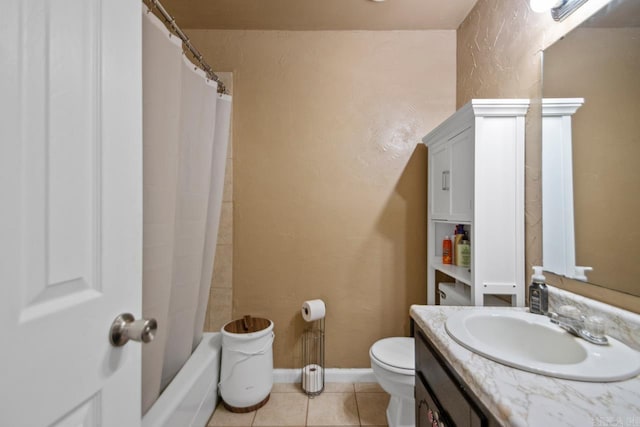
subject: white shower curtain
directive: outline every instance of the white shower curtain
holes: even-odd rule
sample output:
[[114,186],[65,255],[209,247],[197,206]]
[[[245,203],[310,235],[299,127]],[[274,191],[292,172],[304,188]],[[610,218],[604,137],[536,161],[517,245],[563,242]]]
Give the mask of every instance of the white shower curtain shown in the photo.
[[200,290],[198,298],[198,307],[196,315],[194,334],[192,348],[194,349],[200,341],[202,336],[202,326],[205,320],[211,282],[212,282],[213,264],[217,245],[218,229],[220,221],[228,143],[230,133],[231,113],[231,97],[227,95],[222,95],[217,98],[216,119],[211,170],[211,181],[205,241],[200,283]]
[[201,338],[210,286],[220,213],[226,154],[229,134],[231,97],[217,95],[217,83],[207,80],[205,74],[184,57],[180,40],[169,33],[161,22],[144,8],[143,15],[143,99],[144,129],[143,172],[144,199],[143,238],[143,317],[157,319],[159,327],[155,340],[143,346],[142,365],[142,409],[144,414],[184,364]]

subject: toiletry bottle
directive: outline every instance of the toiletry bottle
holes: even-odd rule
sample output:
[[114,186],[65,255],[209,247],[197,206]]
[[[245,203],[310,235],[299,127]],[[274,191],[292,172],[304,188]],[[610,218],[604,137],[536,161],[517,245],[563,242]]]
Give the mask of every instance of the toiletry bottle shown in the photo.
[[533,266],[534,273],[532,276],[532,282],[529,288],[529,309],[531,313],[545,315],[548,311],[548,290],[545,282],[545,278],[542,272],[542,267],[538,266]]
[[456,255],[457,257],[456,249],[456,245],[457,227],[454,231],[454,233],[451,237],[452,246],[451,253],[451,260],[452,260],[451,264],[453,265],[457,265],[456,262]]
[[442,260],[443,264],[451,264],[452,262],[451,252],[452,250],[452,243],[448,236],[447,235],[443,241],[442,256]]
[[460,253],[459,252],[460,248],[458,247],[463,239],[464,235],[463,225],[456,225],[456,233],[452,242],[453,248],[453,264],[458,266],[462,266]]
[[461,240],[457,246],[458,252],[458,261],[457,265],[463,267],[470,267],[471,257],[471,251],[470,242],[467,240]]

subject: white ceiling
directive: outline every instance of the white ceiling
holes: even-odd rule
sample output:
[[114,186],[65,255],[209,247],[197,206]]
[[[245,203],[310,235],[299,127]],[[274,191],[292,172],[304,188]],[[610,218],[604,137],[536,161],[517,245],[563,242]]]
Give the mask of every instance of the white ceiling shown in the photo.
[[410,30],[433,29],[457,29],[474,5],[477,0],[387,0],[379,3],[369,0],[160,0],[170,14],[174,16],[178,25],[183,28],[200,29],[249,29],[272,30]]

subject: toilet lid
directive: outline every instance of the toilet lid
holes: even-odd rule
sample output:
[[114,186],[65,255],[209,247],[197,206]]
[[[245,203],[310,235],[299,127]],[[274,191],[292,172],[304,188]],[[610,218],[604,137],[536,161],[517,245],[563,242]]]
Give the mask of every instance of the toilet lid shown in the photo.
[[414,338],[402,337],[394,337],[392,338],[387,338],[377,341],[371,348],[371,354],[379,361],[390,366],[401,369],[415,370]]

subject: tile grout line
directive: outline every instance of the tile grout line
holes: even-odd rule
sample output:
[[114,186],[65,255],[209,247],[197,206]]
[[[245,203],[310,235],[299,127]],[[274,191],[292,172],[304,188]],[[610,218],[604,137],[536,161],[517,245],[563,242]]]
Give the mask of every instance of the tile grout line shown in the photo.
[[356,409],[358,414],[358,425],[361,426],[362,426],[362,422],[360,416],[359,406],[358,403],[357,394],[355,390],[355,384],[353,385],[354,389],[354,397],[356,405]]
[[[251,423],[251,426],[253,427],[255,423],[255,418],[256,420],[257,413],[259,409],[255,409],[257,410],[253,411],[253,415]],[[271,396],[270,397],[271,399]]]

